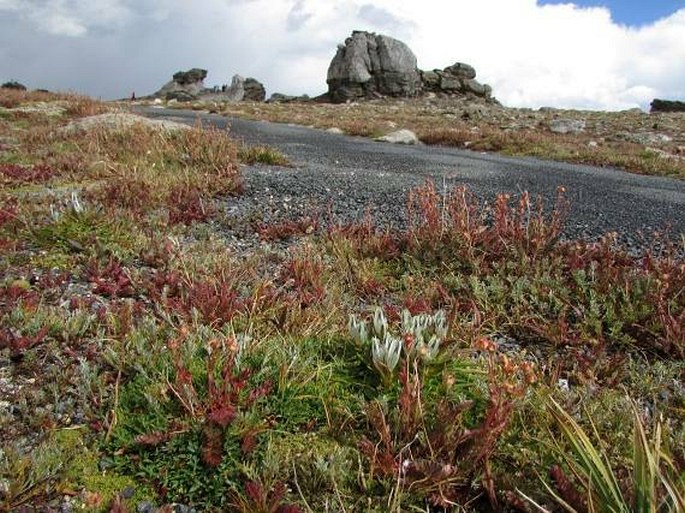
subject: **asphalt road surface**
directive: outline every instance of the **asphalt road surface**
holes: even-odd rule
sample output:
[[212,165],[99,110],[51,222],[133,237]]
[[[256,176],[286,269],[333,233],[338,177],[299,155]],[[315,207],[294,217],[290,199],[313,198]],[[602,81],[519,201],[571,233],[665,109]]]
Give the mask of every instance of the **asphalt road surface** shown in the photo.
[[293,167],[249,166],[244,169],[246,192],[243,197],[230,200],[237,214],[260,217],[267,222],[273,219],[306,215],[328,215],[341,222],[358,218],[369,212],[383,224],[400,226],[404,220],[407,191],[431,179],[439,188],[465,184],[482,199],[490,201],[500,192],[515,194],[525,190],[534,195],[543,195],[548,203],[552,204],[558,186],[565,186],[571,209],[565,232],[565,236],[594,238],[614,230],[627,243],[636,243],[642,235],[669,227],[671,235],[678,238],[685,233],[685,181],[632,174],[618,170],[560,163],[529,158],[515,158],[436,146],[408,146],[377,142],[364,138],[345,136],[299,126],[228,118],[188,111],[146,107],[137,111],[147,116],[195,124],[199,117],[203,125],[230,129],[232,136],[251,144],[266,144],[279,149],[290,159]]

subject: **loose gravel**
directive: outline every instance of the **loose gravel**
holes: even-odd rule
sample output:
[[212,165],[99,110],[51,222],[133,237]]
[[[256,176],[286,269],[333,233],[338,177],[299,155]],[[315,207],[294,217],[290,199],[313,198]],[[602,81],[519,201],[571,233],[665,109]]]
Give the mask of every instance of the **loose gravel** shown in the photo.
[[266,144],[281,150],[292,161],[292,167],[246,166],[244,172],[246,190],[244,196],[228,199],[227,210],[238,219],[259,219],[268,224],[284,218],[295,219],[304,216],[317,216],[321,222],[343,222],[359,219],[369,212],[383,226],[401,226],[405,223],[407,192],[431,179],[440,188],[448,189],[457,185],[466,185],[482,199],[491,202],[498,193],[516,194],[526,190],[535,195],[542,195],[548,205],[552,205],[558,187],[565,187],[572,206],[564,235],[570,238],[580,237],[594,239],[608,232],[618,232],[622,240],[630,245],[639,245],[642,235],[648,236],[656,230],[668,229],[675,238],[685,233],[685,182],[674,179],[637,175],[614,169],[605,169],[525,158],[514,158],[436,146],[415,146],[395,145],[298,126],[236,119],[194,112],[142,107],[142,114],[194,125],[199,117],[203,124],[230,129],[233,136],[249,144]]

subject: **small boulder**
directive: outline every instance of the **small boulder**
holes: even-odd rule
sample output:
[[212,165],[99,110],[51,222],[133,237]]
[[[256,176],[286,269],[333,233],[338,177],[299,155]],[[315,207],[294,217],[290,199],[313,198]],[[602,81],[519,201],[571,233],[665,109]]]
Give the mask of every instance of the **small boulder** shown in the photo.
[[471,65],[459,62],[445,68],[444,72],[448,74],[459,78],[470,79],[475,79],[476,75],[476,70]]
[[559,134],[577,134],[581,133],[585,130],[586,122],[583,120],[561,118],[552,120],[548,123],[548,127],[551,132]]
[[415,133],[407,129],[401,129],[391,133],[384,135],[386,136],[379,137],[375,140],[382,142],[386,142],[395,144],[399,144],[416,145],[421,143]]

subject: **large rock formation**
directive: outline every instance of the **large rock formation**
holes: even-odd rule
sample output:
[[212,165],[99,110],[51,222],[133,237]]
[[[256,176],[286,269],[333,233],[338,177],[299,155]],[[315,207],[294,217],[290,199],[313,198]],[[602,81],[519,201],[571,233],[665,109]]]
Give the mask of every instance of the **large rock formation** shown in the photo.
[[472,66],[458,62],[442,70],[422,71],[417,68],[417,61],[415,56],[406,44],[390,37],[361,31],[354,31],[351,37],[346,40],[344,45],[340,45],[329,67],[327,79],[329,101],[340,102],[358,99],[386,96],[395,97],[412,97],[427,93],[434,93],[442,95],[474,96],[489,100],[492,96],[492,88],[475,80],[476,72]]
[[192,101],[205,90],[204,81],[207,75],[207,70],[196,68],[186,71],[180,71],[174,74],[172,80],[166,84],[152,96],[167,100]]
[[390,37],[361,31],[354,31],[351,37],[346,40],[344,45],[340,45],[329,67],[327,77],[330,99],[335,102],[342,102],[358,98],[373,97],[378,95],[408,97],[415,96],[421,91],[421,81],[415,55],[404,43]]
[[685,112],[685,102],[681,101],[668,100],[658,99],[654,99],[651,103],[650,108],[651,106],[650,112]]

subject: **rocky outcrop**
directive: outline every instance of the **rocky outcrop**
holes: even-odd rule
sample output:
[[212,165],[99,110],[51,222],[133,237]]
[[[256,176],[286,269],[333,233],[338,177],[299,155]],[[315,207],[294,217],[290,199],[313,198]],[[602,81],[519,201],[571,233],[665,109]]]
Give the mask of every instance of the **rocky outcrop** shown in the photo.
[[475,79],[476,75],[475,69],[470,65],[458,62],[441,70],[425,71],[421,71],[423,90],[427,92],[440,93],[447,95],[463,95],[470,94],[488,99],[492,97],[492,88],[488,85],[482,84]]
[[445,96],[472,96],[490,100],[492,96],[492,88],[477,81],[475,69],[470,65],[458,62],[441,70],[422,71],[417,68],[417,61],[415,56],[406,44],[390,37],[362,31],[354,31],[351,37],[346,40],[344,45],[340,45],[329,67],[327,79],[329,101],[342,102],[358,99],[380,97],[415,97],[428,92]]
[[265,100],[266,94],[264,85],[254,78],[244,78],[238,74],[234,75],[230,85],[218,86],[209,89],[204,86],[204,80],[207,75],[207,70],[196,68],[186,71],[179,71],[173,75],[173,79],[151,96],[165,100],[190,101],[200,100],[229,101],[233,102],[244,101],[253,101],[260,102]]
[[421,80],[416,58],[407,45],[390,37],[362,31],[354,31],[351,37],[346,40],[344,45],[340,45],[329,67],[327,77],[329,99],[334,102],[343,102],[360,98],[371,98],[377,96],[410,97],[418,95],[421,89]]
[[256,79],[248,77],[245,80],[243,85],[244,89],[244,93],[243,100],[246,101],[263,102],[266,98],[266,91],[264,85]]
[[207,70],[196,68],[186,71],[179,71],[174,74],[172,80],[163,86],[160,90],[153,94],[153,96],[167,100],[191,101],[197,98],[205,89],[203,82],[207,75]]
[[234,102],[242,101],[245,95],[245,87],[244,89],[245,79],[241,76],[237,74],[232,77],[231,85],[227,87],[223,86],[220,97],[224,100]]
[[651,103],[650,107],[650,112],[685,112],[685,101],[674,101],[670,100],[654,99]]
[[13,80],[14,81],[10,81],[3,83],[0,87],[0,88],[5,89],[11,89],[16,90],[25,91],[28,89],[24,85],[18,82]]
[[[281,103],[304,102],[309,102],[313,101],[312,98],[305,94],[300,96],[288,95],[281,93],[276,92],[271,95],[267,101],[267,103]],[[321,100],[322,102],[326,102],[327,98],[325,100]]]
[[231,85],[226,88],[222,88],[222,92],[218,95],[212,95],[218,99],[235,102],[240,101],[248,101],[261,102],[265,101],[266,93],[264,85],[254,78],[244,78],[237,74],[232,77]]

